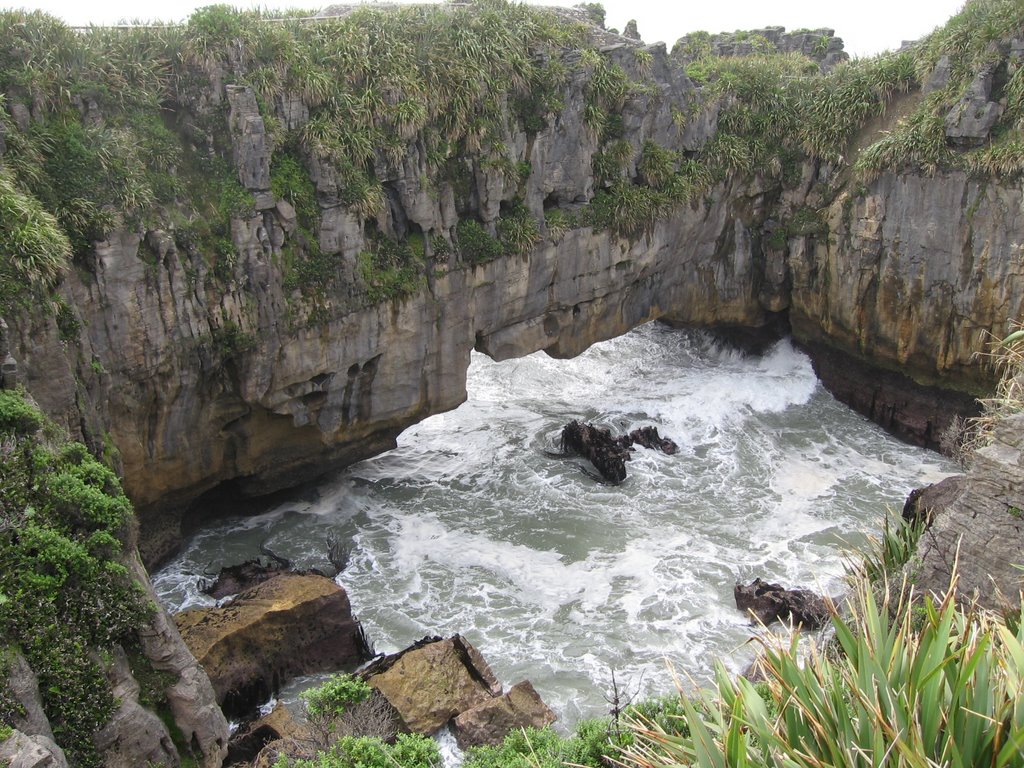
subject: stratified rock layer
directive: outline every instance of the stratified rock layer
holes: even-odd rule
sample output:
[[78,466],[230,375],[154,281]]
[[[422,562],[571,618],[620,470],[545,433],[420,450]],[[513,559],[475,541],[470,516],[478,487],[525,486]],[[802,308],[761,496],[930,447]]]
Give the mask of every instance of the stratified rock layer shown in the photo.
[[[571,66],[557,113],[542,115],[531,130],[508,109],[496,128],[510,164],[530,171],[514,181],[479,151],[453,158],[461,181],[437,168],[420,142],[410,140],[398,157],[379,156],[372,165],[387,203],[373,217],[345,205],[343,172],[315,152],[303,158],[316,192],[315,230],[302,235],[294,205],[273,195],[268,176],[275,149],[267,117],[298,130],[311,114],[300,93],[287,94],[262,108],[252,88],[224,84],[224,71],[213,71],[178,117],[182,123],[218,104],[224,115],[203,114],[229,144],[238,179],[254,198],[253,212],[232,217],[229,237],[236,257],[214,274],[214,255],[178,244],[172,231],[124,226],[112,229],[59,288],[80,331],[72,340],[40,312],[6,318],[20,374],[45,411],[98,451],[118,451],[127,492],[140,512],[142,554],[148,565],[160,562],[181,544],[183,514],[213,488],[234,499],[279,490],[389,449],[403,428],[464,401],[470,352],[475,348],[500,361],[539,350],[564,359],[658,317],[684,325],[758,328],[789,319],[795,339],[810,349],[824,381],[845,380],[827,369],[833,359],[898,374],[897,385],[877,392],[868,387],[843,395],[910,440],[935,446],[953,408],[992,385],[992,373],[975,354],[1024,312],[1024,267],[1016,234],[1024,230],[1020,185],[973,179],[959,172],[885,174],[863,186],[844,185],[840,169],[808,161],[780,179],[730,175],[694,201],[627,235],[580,226],[549,233],[545,212],[573,216],[602,189],[593,169],[600,138],[587,126],[588,72]],[[639,179],[638,160],[647,141],[682,154],[695,152],[714,137],[721,104],[708,103],[665,47],[618,38],[601,55],[645,88],[628,89],[617,117],[629,156],[622,178]],[[429,267],[410,295],[373,305],[358,266],[376,234],[399,241],[420,233]],[[473,220],[493,235],[505,210],[520,206],[537,222],[540,239],[529,251],[474,265],[458,251],[459,224]],[[314,302],[289,283],[288,264],[310,236],[332,269]],[[781,221],[814,221],[805,234],[777,238]],[[830,47],[835,41],[823,30],[791,44]],[[967,139],[985,128],[960,122],[955,129]],[[960,398],[932,404],[935,392],[956,392]],[[970,98],[986,98],[984,76]],[[672,118],[693,112],[680,131]]]

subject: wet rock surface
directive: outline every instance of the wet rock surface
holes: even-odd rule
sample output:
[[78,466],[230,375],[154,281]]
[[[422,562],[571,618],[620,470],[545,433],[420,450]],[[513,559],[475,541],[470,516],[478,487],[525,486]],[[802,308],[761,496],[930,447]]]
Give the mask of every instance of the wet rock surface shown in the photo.
[[828,603],[824,598],[808,590],[799,589],[789,590],[777,584],[764,582],[759,577],[748,585],[737,584],[734,589],[734,597],[738,609],[754,616],[761,623],[767,625],[776,621],[789,622],[811,630],[821,628],[827,624],[831,615]]
[[678,447],[671,439],[661,437],[656,427],[650,426],[635,429],[627,435],[614,437],[609,429],[573,420],[563,428],[561,436],[561,447],[563,454],[575,454],[587,459],[596,469],[604,480],[614,485],[622,484],[626,477],[625,462],[629,461],[634,444],[645,448],[660,450],[670,456],[678,451]]

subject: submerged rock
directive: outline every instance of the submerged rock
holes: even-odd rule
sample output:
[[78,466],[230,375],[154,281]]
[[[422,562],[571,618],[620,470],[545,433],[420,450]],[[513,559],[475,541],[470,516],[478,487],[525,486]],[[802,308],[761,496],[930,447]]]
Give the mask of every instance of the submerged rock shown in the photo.
[[316,575],[280,574],[244,592],[223,607],[188,610],[174,617],[186,643],[209,675],[219,702],[229,716],[244,716],[295,676],[355,667],[367,658],[368,653],[361,627],[352,613],[347,593],[331,579]]
[[777,584],[768,583],[757,578],[748,585],[737,584],[734,589],[734,596],[737,607],[742,611],[749,613],[766,625],[778,620],[802,626],[806,629],[817,629],[823,626],[829,621],[831,614],[827,601],[822,597],[808,590],[799,589],[788,590]]

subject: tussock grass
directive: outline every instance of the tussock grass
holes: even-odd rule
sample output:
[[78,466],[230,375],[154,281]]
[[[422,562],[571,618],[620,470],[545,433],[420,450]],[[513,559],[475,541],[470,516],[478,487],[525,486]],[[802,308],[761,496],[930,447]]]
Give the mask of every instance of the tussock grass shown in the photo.
[[982,409],[980,414],[961,425],[957,435],[956,452],[967,464],[975,451],[990,444],[995,426],[1008,416],[1024,412],[1024,323],[1017,322],[1011,329],[1011,333],[994,344],[984,356],[988,357],[999,376],[995,391],[991,397],[979,399]]

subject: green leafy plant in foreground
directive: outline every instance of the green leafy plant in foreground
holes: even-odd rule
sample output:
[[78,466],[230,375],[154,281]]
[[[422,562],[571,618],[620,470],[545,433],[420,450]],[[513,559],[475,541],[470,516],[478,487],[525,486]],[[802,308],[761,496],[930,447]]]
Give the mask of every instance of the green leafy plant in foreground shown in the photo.
[[920,629],[907,605],[879,604],[867,582],[862,582],[850,601],[850,617],[833,616],[837,653],[825,654],[812,647],[806,661],[797,653],[796,638],[787,646],[767,646],[763,660],[769,698],[767,703],[751,681],[733,678],[719,665],[714,689],[682,697],[686,734],[670,734],[657,724],[634,722],[636,742],[625,750],[624,763],[642,768],[666,768],[678,765],[781,768],[870,767],[903,768],[1018,766],[1024,763],[1024,630],[1012,631],[995,616],[957,605],[954,589],[938,604],[925,597]]

